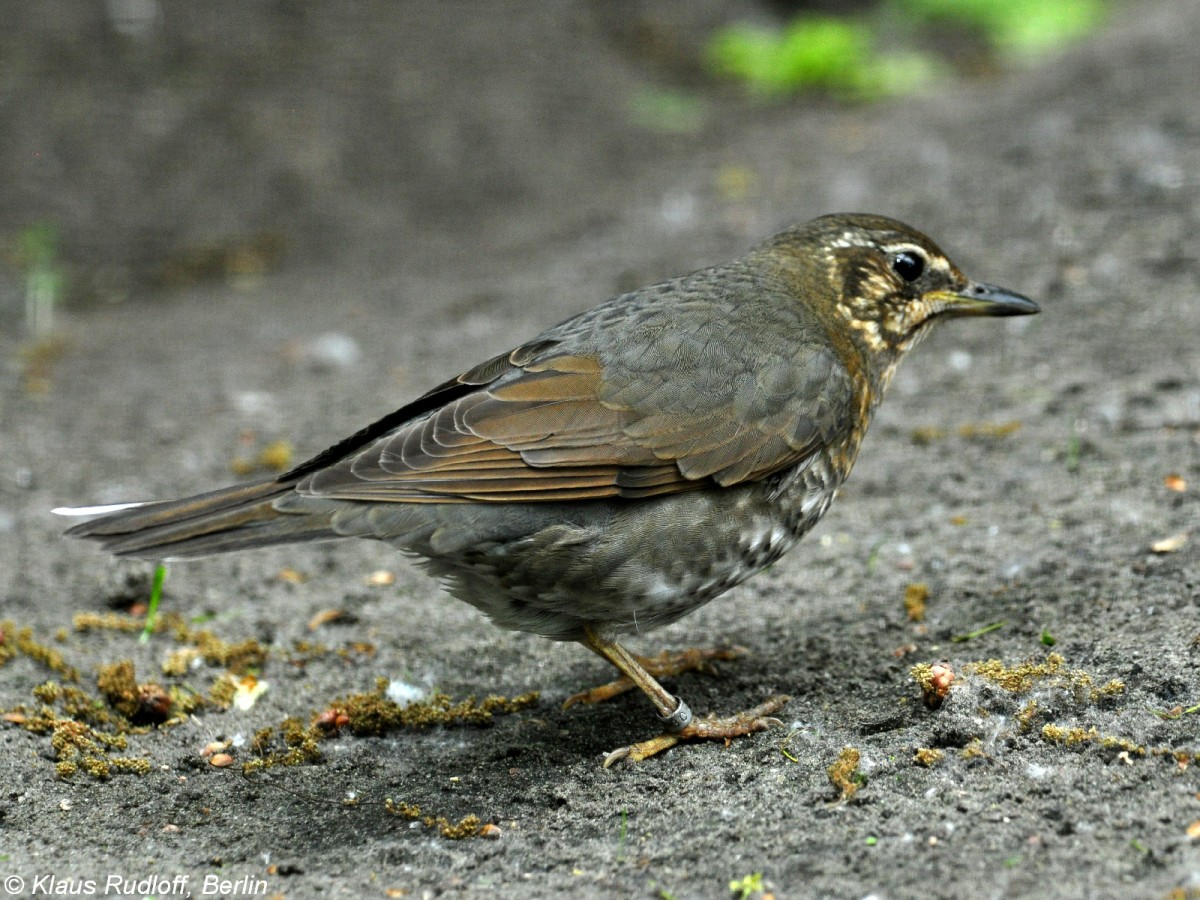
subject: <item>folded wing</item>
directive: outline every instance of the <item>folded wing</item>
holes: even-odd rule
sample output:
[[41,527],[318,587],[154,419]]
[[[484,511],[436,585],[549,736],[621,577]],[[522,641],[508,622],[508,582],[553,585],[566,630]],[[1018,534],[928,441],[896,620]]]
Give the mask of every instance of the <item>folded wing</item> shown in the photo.
[[[495,358],[438,387],[405,409],[296,469],[298,492],[317,497],[384,502],[545,502],[623,497],[640,498],[757,480],[805,462],[831,441],[854,399],[851,381],[833,349],[816,344],[769,352],[750,347],[741,360],[729,357],[720,336],[703,330],[687,335],[668,329],[669,342],[653,340],[653,328],[640,346],[608,347],[591,335],[586,353],[572,348],[577,341],[542,339]],[[724,353],[717,366],[711,356]]]

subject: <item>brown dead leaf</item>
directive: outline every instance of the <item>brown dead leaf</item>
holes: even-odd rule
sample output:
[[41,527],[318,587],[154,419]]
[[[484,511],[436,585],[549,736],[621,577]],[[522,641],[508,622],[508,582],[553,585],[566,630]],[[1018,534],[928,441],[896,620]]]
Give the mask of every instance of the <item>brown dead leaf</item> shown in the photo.
[[325,625],[341,619],[345,614],[343,610],[330,608],[318,611],[308,622],[307,627],[309,631],[314,631]]
[[1009,436],[1019,431],[1022,426],[1019,421],[1009,421],[1000,423],[988,422],[961,425],[958,429],[958,435],[965,439],[1001,439]]

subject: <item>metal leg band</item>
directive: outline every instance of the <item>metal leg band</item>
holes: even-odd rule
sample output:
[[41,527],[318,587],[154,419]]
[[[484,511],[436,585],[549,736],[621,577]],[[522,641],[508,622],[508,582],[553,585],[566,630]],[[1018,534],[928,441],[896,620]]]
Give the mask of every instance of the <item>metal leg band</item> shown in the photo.
[[673,712],[664,716],[660,715],[659,718],[667,732],[674,733],[680,732],[692,722],[693,714],[685,702],[680,697],[675,697],[677,705]]

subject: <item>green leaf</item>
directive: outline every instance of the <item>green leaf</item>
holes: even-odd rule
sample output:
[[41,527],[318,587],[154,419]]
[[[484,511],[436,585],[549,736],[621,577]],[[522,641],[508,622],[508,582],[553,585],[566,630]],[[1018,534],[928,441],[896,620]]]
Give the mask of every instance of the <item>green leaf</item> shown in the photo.
[[743,24],[729,27],[717,33],[710,42],[708,52],[709,65],[717,74],[742,80],[753,92],[765,97],[778,97],[806,89],[821,89],[845,98],[863,100],[912,92],[935,78],[941,69],[933,59],[921,53],[881,54],[875,51],[875,33],[870,25],[856,20],[825,16],[806,16],[795,19],[780,32]]
[[921,20],[961,23],[978,28],[997,49],[1015,55],[1034,55],[1054,49],[1088,34],[1101,25],[1108,12],[1108,0],[893,0],[893,5],[906,15]]

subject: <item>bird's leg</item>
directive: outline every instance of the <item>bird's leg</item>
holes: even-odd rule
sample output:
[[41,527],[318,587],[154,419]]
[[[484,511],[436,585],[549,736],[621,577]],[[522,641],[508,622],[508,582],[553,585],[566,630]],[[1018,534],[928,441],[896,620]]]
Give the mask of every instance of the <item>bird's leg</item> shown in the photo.
[[[690,648],[673,653],[665,650],[656,656],[648,657],[637,655],[633,657],[644,670],[656,679],[668,678],[692,671],[716,674],[717,670],[712,661],[737,659],[746,652],[745,648],[735,646],[731,648],[710,649]],[[615,680],[569,697],[563,704],[564,709],[579,703],[590,705],[606,701],[627,692],[637,686],[631,678],[624,675]]]
[[724,718],[708,716],[701,720],[694,720],[691,712],[683,700],[669,693],[638,661],[635,657],[613,640],[602,637],[589,628],[580,642],[614,665],[631,683],[641,689],[653,703],[666,730],[663,735],[613,751],[603,762],[606,768],[623,759],[643,760],[688,739],[730,739],[762,730],[781,723],[773,717],[790,699],[784,695],[775,695],[753,709]]
[[583,644],[615,666],[628,681],[631,687],[636,686],[647,695],[664,721],[674,718],[682,722],[681,727],[691,721],[691,714],[682,700],[669,693],[639,661],[636,657],[613,640],[603,638],[590,628],[586,628]]

